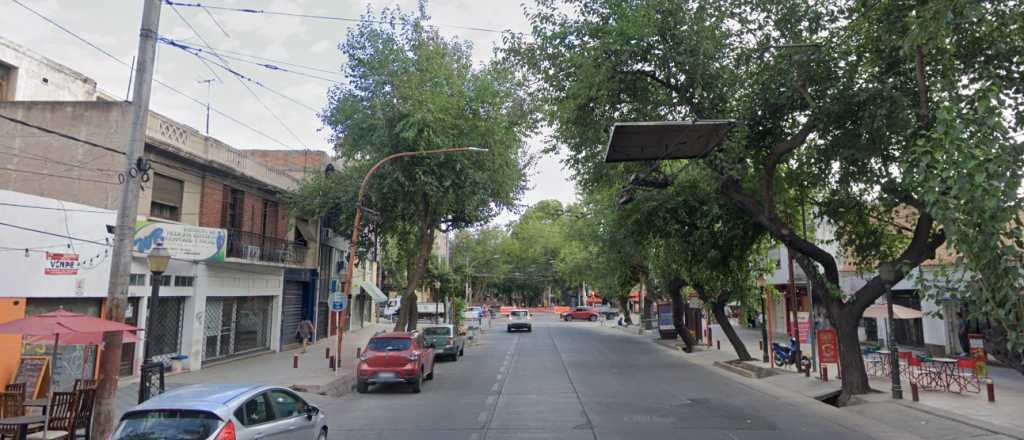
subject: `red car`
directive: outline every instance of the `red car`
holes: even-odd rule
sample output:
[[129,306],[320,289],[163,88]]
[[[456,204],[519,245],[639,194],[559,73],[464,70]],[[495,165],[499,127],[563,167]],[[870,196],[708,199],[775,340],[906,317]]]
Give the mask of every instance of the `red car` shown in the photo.
[[561,316],[564,321],[580,320],[598,321],[600,313],[589,307],[576,307],[575,309],[564,313]]
[[357,367],[357,392],[366,393],[371,385],[389,383],[405,383],[411,385],[413,394],[420,392],[423,381],[432,379],[434,372],[434,347],[426,341],[421,332],[391,332],[376,335],[369,340],[366,347],[362,352]]

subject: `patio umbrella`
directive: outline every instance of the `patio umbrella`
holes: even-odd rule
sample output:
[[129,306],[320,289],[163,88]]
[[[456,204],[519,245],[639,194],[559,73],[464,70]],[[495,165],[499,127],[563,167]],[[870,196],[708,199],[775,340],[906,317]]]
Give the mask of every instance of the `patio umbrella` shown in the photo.
[[[893,304],[893,318],[901,320],[908,319],[921,319],[923,315],[921,311],[907,307]],[[888,319],[888,313],[886,302],[881,304],[873,304],[866,309],[863,316],[865,318]]]
[[[137,327],[117,322],[66,311],[61,308],[52,312],[27,317],[0,324],[0,334],[19,334],[24,336],[52,338],[54,347],[51,357],[51,365],[47,388],[52,397],[53,376],[56,365],[57,352],[62,335],[66,338],[91,338],[91,336],[79,336],[84,335],[94,335],[112,331],[132,332],[138,330]],[[45,439],[49,415],[53,411],[47,411],[46,419],[44,423],[44,437]]]

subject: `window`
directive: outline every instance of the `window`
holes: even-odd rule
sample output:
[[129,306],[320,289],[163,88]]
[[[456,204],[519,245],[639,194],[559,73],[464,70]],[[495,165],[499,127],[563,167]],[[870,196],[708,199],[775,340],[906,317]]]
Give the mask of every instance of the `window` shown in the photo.
[[276,419],[284,419],[304,415],[306,404],[302,399],[288,392],[280,390],[273,390],[269,392],[269,397],[271,401],[274,413]]
[[[203,411],[160,409],[162,410],[138,411],[129,413],[123,417],[112,438],[119,439],[172,438],[186,440],[199,440],[206,439],[213,435],[220,424],[220,420],[216,415]],[[159,433],[158,437],[153,433]]]
[[265,236],[269,236],[273,237],[276,236],[278,212],[278,204],[272,201],[263,200],[263,205],[261,223],[261,234]]
[[379,352],[392,351],[401,351],[408,350],[411,346],[411,340],[407,338],[372,338],[367,345],[367,350]]
[[0,101],[7,100],[15,100],[15,76],[17,69],[11,66],[1,63],[0,64]]
[[272,420],[272,414],[266,399],[266,394],[262,393],[244,403],[234,414],[241,424],[248,426],[264,423]]
[[192,287],[194,283],[194,276],[174,276],[174,287]]
[[145,286],[146,274],[130,274],[129,283],[130,286]]
[[452,336],[451,328],[447,327],[429,327],[423,330],[426,336]]
[[[171,275],[163,275],[161,276],[160,285],[163,286],[170,286],[172,277]],[[155,277],[151,275],[150,278],[150,286],[154,285],[154,279]]]
[[175,179],[156,173],[153,174],[152,199],[150,212],[150,216],[179,222],[180,218],[183,194],[183,181]]
[[244,196],[244,192],[240,190],[232,188],[228,186],[224,186],[223,193],[222,218],[221,221],[222,227],[239,230],[242,228],[242,212]]

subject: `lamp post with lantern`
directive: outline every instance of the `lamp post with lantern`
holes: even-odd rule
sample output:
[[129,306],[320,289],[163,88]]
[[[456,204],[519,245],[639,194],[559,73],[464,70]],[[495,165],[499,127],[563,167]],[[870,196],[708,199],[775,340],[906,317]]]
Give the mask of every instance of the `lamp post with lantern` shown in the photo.
[[147,261],[151,277],[152,289],[147,311],[144,345],[144,361],[147,363],[152,362],[151,356],[153,331],[154,325],[154,310],[156,309],[159,299],[159,292],[162,281],[162,277],[168,266],[171,258],[170,252],[163,245],[163,241],[158,241],[147,256]]
[[895,399],[902,399],[902,391],[900,378],[899,355],[892,324],[894,317],[892,287],[896,280],[896,269],[893,263],[889,262],[884,262],[879,265],[879,275],[885,288],[888,318],[886,327],[887,343],[890,352],[890,356],[892,389],[892,397]]

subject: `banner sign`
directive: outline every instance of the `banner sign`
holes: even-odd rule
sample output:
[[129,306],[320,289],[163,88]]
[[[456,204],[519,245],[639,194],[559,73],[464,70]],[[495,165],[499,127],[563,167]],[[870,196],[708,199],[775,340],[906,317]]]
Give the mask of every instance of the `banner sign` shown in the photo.
[[148,253],[161,239],[173,258],[197,261],[224,261],[226,253],[227,231],[223,229],[201,227],[181,224],[149,222],[143,222],[136,225],[133,243],[133,251],[141,253]]
[[818,349],[819,363],[832,363],[837,364],[839,363],[838,342],[837,334],[835,329],[830,328],[826,329],[817,330],[816,334]]
[[346,308],[347,304],[347,300],[346,296],[340,292],[332,292],[330,296],[330,303],[331,311],[338,312],[342,311]]
[[46,252],[46,265],[44,268],[44,275],[77,275],[80,263],[78,254],[70,253],[56,253]]
[[810,312],[797,312],[797,332],[799,336],[799,343],[809,343],[810,325]]

